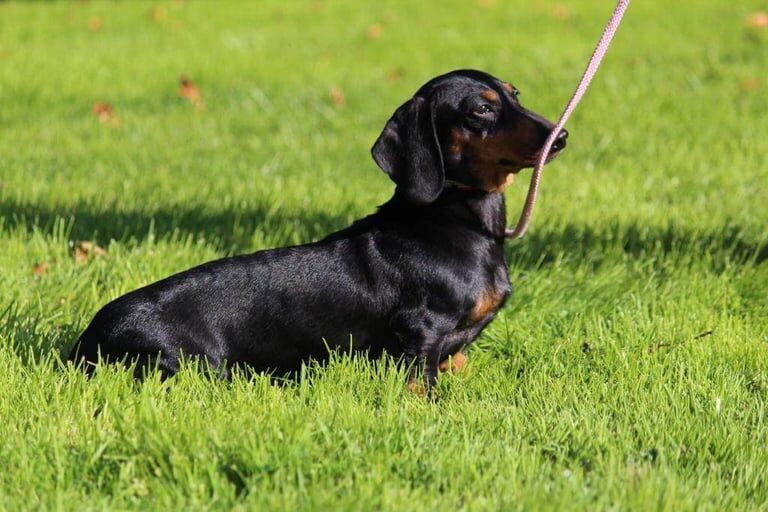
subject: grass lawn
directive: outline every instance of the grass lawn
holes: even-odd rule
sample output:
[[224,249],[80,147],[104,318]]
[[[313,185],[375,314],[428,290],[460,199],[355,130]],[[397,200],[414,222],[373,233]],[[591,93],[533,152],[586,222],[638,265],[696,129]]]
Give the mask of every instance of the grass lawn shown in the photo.
[[[543,191],[529,236],[507,248],[515,294],[471,350],[466,372],[441,378],[436,404],[405,392],[402,368],[339,355],[325,368],[309,368],[299,381],[276,387],[265,377],[236,376],[232,382],[212,382],[191,367],[167,382],[135,383],[127,372],[103,367],[91,381],[58,363],[99,307],[124,292],[212,258],[315,240],[370,212],[390,196],[394,186],[370,159],[368,150],[391,113],[431,76],[459,67],[484,69],[517,85],[524,105],[555,119],[569,96],[613,5],[612,1],[277,1],[251,2],[0,3],[0,509],[68,509],[485,510],[534,509],[768,510],[768,31],[752,13],[768,6],[763,0],[635,1],[599,75],[570,124],[569,148],[544,174]],[[511,222],[518,214],[529,174],[507,193]],[[192,80],[180,97],[179,76]]]

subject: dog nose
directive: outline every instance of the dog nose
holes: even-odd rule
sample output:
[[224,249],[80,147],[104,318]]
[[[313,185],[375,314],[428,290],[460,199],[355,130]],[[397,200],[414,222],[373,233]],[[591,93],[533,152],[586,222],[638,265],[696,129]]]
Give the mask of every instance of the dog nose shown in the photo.
[[552,147],[552,151],[558,151],[562,149],[566,146],[566,140],[568,137],[568,132],[566,129],[562,129],[558,135]]

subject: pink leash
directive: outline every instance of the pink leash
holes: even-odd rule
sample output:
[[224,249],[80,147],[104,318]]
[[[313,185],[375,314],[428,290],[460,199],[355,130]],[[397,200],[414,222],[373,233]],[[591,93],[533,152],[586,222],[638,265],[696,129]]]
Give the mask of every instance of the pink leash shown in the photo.
[[607,24],[577,87],[566,107],[557,124],[550,134],[543,147],[532,175],[526,200],[518,222],[514,230],[506,229],[505,238],[523,238],[530,224],[540,182],[541,172],[556,139],[589,86],[592,79],[596,73],[608,49],[618,27],[631,0],[619,0],[610,20]]

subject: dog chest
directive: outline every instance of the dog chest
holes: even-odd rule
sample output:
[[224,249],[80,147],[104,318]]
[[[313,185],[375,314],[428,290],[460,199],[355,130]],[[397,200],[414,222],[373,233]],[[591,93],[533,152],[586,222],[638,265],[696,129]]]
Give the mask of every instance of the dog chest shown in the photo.
[[508,293],[507,289],[491,285],[483,289],[476,299],[473,307],[468,317],[469,322],[474,324],[480,322],[488,316],[495,313],[502,305]]

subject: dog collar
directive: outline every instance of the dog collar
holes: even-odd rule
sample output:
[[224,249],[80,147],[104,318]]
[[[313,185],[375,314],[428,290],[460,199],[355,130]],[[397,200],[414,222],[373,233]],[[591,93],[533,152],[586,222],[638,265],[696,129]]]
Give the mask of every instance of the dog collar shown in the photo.
[[455,188],[460,191],[468,192],[472,192],[480,190],[479,188],[463,183],[453,180],[445,180],[445,188]]

